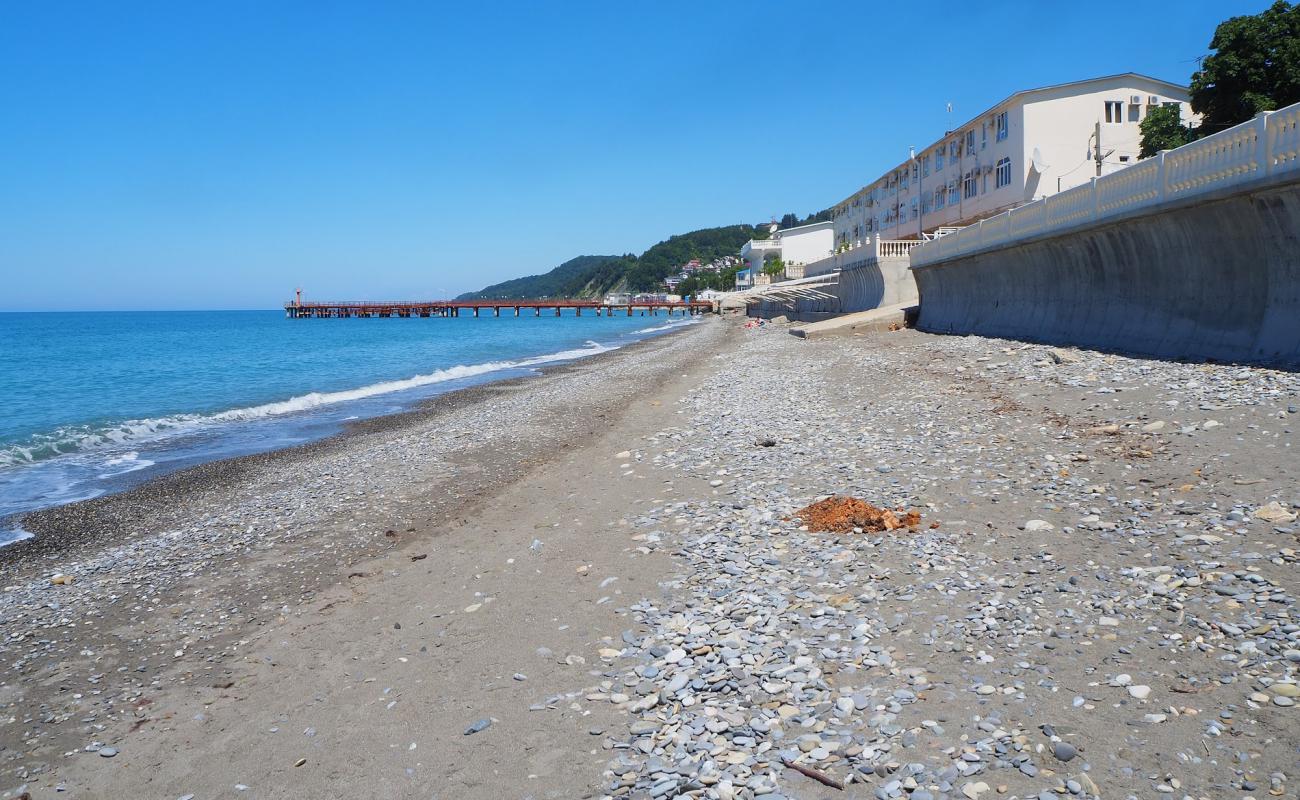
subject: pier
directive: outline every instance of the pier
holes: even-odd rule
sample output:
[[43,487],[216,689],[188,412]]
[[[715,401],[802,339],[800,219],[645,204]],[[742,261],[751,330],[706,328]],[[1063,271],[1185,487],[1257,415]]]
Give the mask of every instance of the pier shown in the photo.
[[715,304],[706,301],[678,302],[654,301],[613,304],[596,300],[543,299],[527,300],[446,300],[424,301],[305,301],[299,297],[285,303],[284,307],[287,318],[407,318],[460,317],[464,311],[475,317],[489,311],[493,317],[500,317],[503,311],[516,317],[522,316],[531,311],[533,316],[540,317],[545,312],[558,317],[570,310],[578,317],[585,311],[594,312],[596,316],[613,316],[621,311],[630,317],[636,314],[655,316],[663,309],[670,317],[679,312],[683,315],[695,315],[712,312]]

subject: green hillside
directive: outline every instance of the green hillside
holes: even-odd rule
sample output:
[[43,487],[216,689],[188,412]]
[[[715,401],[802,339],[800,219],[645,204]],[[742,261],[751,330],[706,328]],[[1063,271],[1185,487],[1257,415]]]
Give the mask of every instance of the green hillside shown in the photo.
[[486,287],[480,291],[463,294],[457,299],[539,298],[565,296],[568,285],[606,262],[620,258],[619,256],[594,256],[588,255],[573,258],[546,273],[513,279]]
[[617,256],[579,256],[544,274],[515,279],[486,287],[479,291],[462,295],[461,299],[529,298],[538,297],[598,297],[612,291],[646,292],[659,290],[662,280],[692,259],[699,259],[706,263],[722,256],[736,254],[744,243],[754,236],[755,227],[745,224],[699,230],[674,236],[653,246],[639,256],[632,254]]
[[[565,262],[547,273],[514,279],[461,295],[459,299],[500,299],[562,297],[584,298],[599,297],[614,291],[651,292],[660,290],[662,281],[692,259],[697,259],[706,264],[724,256],[735,255],[750,238],[768,238],[768,225],[739,225],[709,228],[673,236],[652,246],[639,256],[632,254],[617,256],[580,256]],[[821,211],[801,219],[793,214],[786,214],[778,224],[783,228],[829,219],[829,211]]]

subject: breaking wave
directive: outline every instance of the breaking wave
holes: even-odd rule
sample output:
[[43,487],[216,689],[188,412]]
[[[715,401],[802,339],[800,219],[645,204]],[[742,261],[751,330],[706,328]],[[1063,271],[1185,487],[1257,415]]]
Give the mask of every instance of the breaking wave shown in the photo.
[[631,333],[638,334],[659,332],[696,324],[701,320],[694,317],[690,317],[680,320],[671,320],[662,325],[655,326],[639,329]]
[[[109,447],[124,447],[135,443],[191,433],[206,427],[223,423],[249,421],[307,411],[318,408],[506,370],[530,368],[546,364],[583,358],[616,349],[618,345],[605,345],[588,339],[586,346],[517,360],[492,361],[469,365],[459,365],[403,379],[380,382],[352,389],[330,392],[312,392],[280,401],[208,414],[180,414],[157,418],[125,421],[100,427],[70,426],[34,436],[25,443],[11,445],[0,452],[0,468],[36,462],[62,455]],[[132,452],[108,460],[102,465],[113,475],[145,468],[153,463]]]

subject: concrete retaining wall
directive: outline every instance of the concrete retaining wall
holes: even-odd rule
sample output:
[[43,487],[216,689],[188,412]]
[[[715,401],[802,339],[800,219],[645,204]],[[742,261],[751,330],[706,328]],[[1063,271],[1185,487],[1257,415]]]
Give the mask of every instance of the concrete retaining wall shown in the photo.
[[828,298],[805,298],[794,300],[763,300],[751,306],[749,315],[767,318],[785,315],[788,319],[808,322],[826,319],[842,314],[871,310],[882,306],[909,305],[917,301],[917,288],[906,257],[873,259],[860,266],[839,271],[837,283],[818,288],[832,296]]
[[975,334],[1088,347],[1156,357],[1267,363],[1290,367],[1300,366],[1300,184],[1293,182],[1166,209],[1159,212],[1088,227],[913,269],[920,294],[919,329],[940,333]]
[[841,272],[837,293],[841,302],[841,312],[846,313],[864,311],[884,306],[915,303],[918,299],[917,286],[909,268],[909,259],[905,257],[872,259],[865,266]]

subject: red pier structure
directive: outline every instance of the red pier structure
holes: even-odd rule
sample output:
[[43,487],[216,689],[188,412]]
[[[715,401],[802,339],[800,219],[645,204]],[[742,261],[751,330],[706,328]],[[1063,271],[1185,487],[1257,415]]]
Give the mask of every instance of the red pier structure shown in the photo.
[[463,310],[477,317],[486,309],[499,318],[503,308],[517,317],[529,309],[539,318],[544,310],[553,310],[555,316],[560,316],[567,310],[572,310],[577,317],[585,310],[594,311],[597,316],[612,316],[618,311],[624,311],[628,317],[639,311],[641,315],[655,316],[663,308],[670,317],[678,312],[686,316],[714,312],[714,303],[703,301],[684,302],[636,301],[614,304],[596,300],[541,299],[531,300],[447,300],[425,301],[303,301],[300,290],[294,299],[284,304],[287,318],[401,318],[460,317]]

